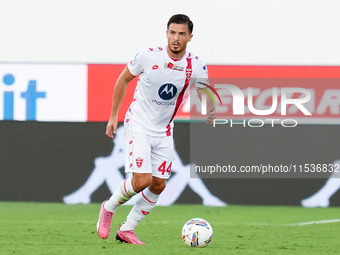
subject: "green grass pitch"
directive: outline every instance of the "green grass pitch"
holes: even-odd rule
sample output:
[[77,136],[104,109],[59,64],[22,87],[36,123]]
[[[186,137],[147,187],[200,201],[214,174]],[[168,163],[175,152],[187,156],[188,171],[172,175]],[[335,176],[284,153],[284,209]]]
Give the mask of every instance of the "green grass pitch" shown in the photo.
[[[141,240],[146,242],[145,246],[116,243],[115,239],[116,229],[124,220],[131,207],[123,206],[118,209],[112,221],[111,234],[106,241],[98,237],[95,227],[99,211],[100,204],[80,205],[70,205],[51,203],[0,202],[0,254],[23,254],[27,255],[50,254],[70,254],[75,255],[92,254],[96,255],[105,254],[203,254],[339,254],[340,208],[322,208],[308,209],[300,207],[248,206],[207,207],[195,205],[177,205],[169,207],[155,207],[152,213],[145,218],[135,230]],[[185,245],[181,238],[181,230],[184,223],[194,217],[204,218],[210,222],[214,231],[214,238],[207,248],[191,248]]]

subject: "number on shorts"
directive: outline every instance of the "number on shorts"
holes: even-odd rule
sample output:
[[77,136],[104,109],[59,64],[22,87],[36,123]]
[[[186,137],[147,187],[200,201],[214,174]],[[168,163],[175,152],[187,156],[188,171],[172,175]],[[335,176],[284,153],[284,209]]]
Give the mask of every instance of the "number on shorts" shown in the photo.
[[166,161],[165,161],[159,166],[158,171],[162,172],[162,176],[163,175],[166,173],[168,173],[169,176],[171,172],[171,169],[172,163],[171,161],[169,165],[166,169]]

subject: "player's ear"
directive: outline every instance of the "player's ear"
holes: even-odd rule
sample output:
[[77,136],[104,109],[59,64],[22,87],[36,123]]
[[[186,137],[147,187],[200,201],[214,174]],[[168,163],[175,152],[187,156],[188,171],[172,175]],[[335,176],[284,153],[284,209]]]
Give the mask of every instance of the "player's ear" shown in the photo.
[[193,34],[190,34],[189,38],[190,37],[189,41],[191,41],[191,40],[193,36]]

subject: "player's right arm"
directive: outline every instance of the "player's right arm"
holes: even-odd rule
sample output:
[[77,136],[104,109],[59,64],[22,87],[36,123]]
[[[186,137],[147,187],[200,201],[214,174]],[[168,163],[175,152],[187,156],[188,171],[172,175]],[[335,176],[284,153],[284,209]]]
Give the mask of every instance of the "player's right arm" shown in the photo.
[[117,80],[116,84],[114,88],[113,96],[111,113],[109,121],[106,128],[106,135],[111,138],[114,138],[114,136],[117,130],[118,120],[118,114],[120,106],[125,95],[126,90],[127,86],[131,80],[135,78],[135,76],[131,74],[127,66],[126,66],[122,72]]

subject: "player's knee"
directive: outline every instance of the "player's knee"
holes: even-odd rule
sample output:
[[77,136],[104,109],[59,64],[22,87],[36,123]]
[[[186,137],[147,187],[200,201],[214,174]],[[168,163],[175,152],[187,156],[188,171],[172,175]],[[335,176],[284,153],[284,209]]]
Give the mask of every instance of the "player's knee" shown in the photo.
[[151,175],[145,174],[134,174],[132,180],[132,186],[135,192],[137,192],[137,193],[141,191],[150,185],[152,180]]
[[149,187],[150,191],[154,193],[155,194],[159,195],[165,188],[166,186],[166,182],[165,178],[163,181],[163,179],[157,180],[153,179],[153,180]]

